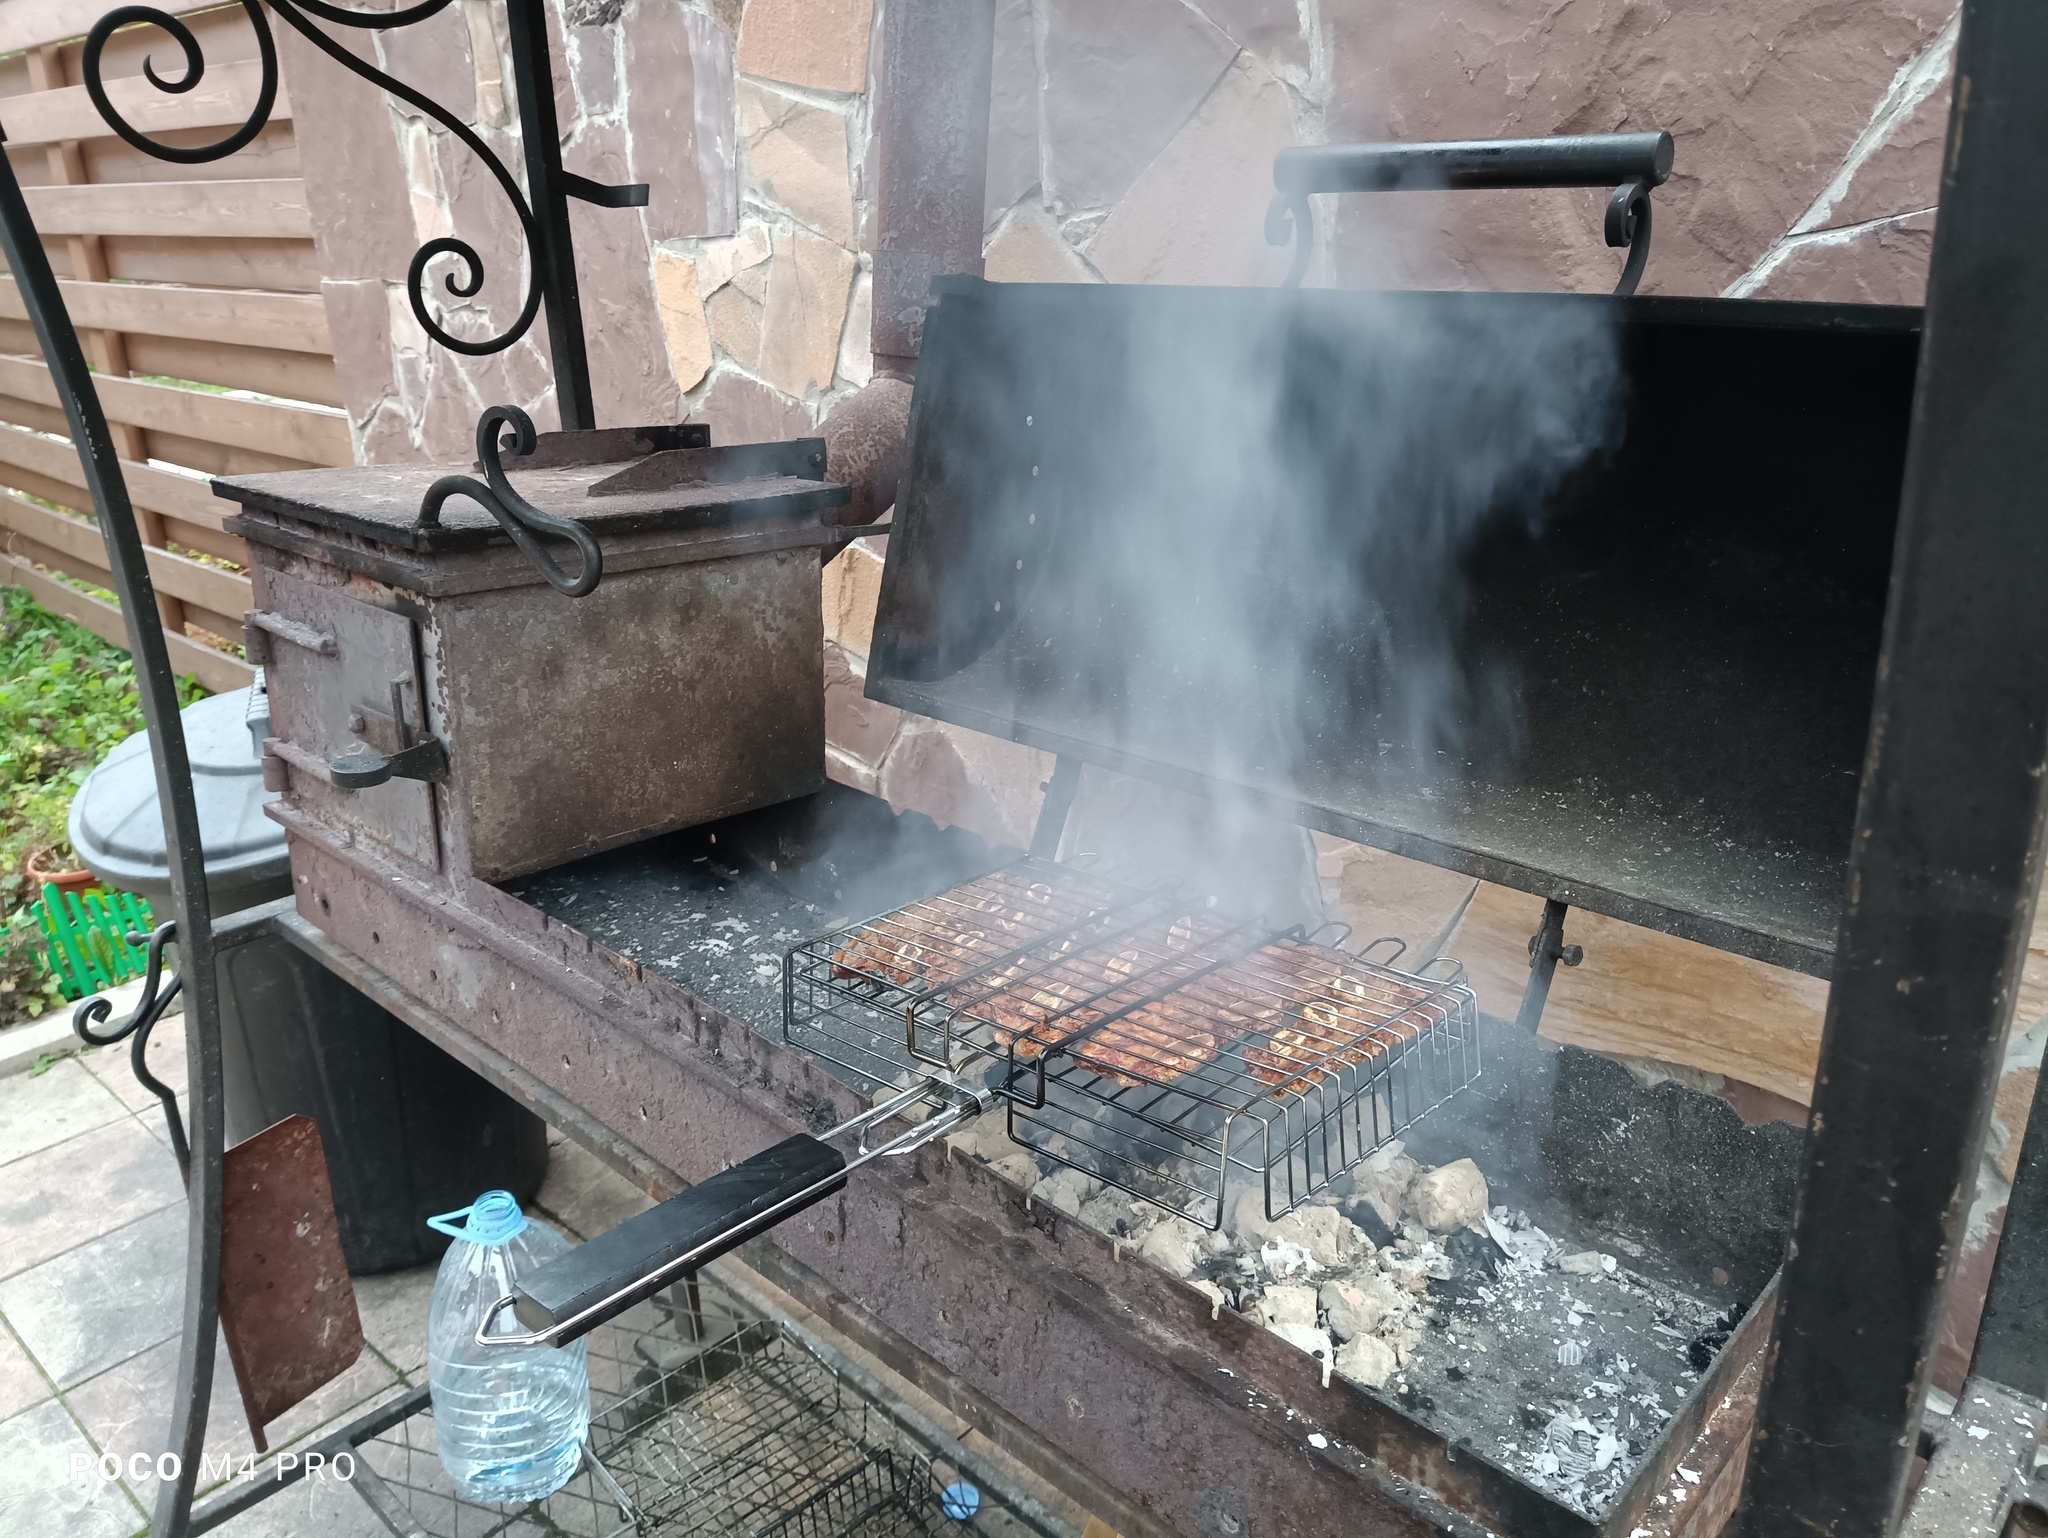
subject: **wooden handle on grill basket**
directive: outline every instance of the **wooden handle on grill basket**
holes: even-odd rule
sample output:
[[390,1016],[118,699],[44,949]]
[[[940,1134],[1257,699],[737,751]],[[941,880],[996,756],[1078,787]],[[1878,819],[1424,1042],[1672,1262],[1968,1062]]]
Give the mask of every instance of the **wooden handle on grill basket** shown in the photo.
[[1313,233],[1307,198],[1311,194],[1366,191],[1445,190],[1603,186],[1615,188],[1605,219],[1606,244],[1630,251],[1616,295],[1633,294],[1646,260],[1650,225],[1649,190],[1666,182],[1674,164],[1674,142],[1666,131],[1523,139],[1305,146],[1279,150],[1274,162],[1275,199],[1266,216],[1266,237],[1275,246],[1296,240],[1294,262],[1285,286],[1298,286],[1306,269]]

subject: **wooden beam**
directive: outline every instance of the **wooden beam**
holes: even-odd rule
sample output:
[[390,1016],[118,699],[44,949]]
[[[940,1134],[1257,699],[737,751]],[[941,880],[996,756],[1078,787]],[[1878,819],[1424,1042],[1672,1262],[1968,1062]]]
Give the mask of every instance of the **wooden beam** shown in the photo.
[[[258,62],[251,60],[209,66],[199,86],[184,95],[160,91],[138,76],[107,81],[107,94],[121,116],[138,130],[154,138],[173,131],[233,128],[245,121],[256,104],[261,74]],[[39,90],[0,100],[0,116],[4,118],[9,145],[31,146],[71,140],[80,141],[109,137],[113,132],[101,117],[81,84]],[[270,122],[289,120],[290,107],[281,80]],[[176,58],[176,48],[167,41],[167,68]]]
[[[82,6],[75,0],[8,0],[0,6],[0,55],[24,52],[42,45],[80,38],[101,13],[102,6]],[[220,0],[169,0],[157,7],[173,15],[185,15],[197,11],[217,8]]]
[[[75,326],[329,355],[332,349],[324,303],[320,295],[202,288],[169,285],[59,280],[65,303]],[[26,321],[26,308],[15,285],[0,283],[0,319]]]
[[[136,503],[183,522],[217,530],[234,509],[212,493],[209,482],[183,476],[125,459],[121,466],[131,497]],[[76,508],[84,501],[84,480],[75,449],[68,440],[53,438],[0,422],[0,481],[7,481],[9,468],[18,468],[32,475],[71,489],[77,496],[51,494],[31,485],[23,489]]]
[[[44,562],[82,579],[102,583],[109,571],[103,540],[96,524],[45,508],[11,494],[0,492],[0,524],[56,553],[59,560]],[[156,589],[219,614],[238,615],[253,606],[250,578],[166,550],[150,547],[144,552]]]
[[[108,418],[143,428],[323,465],[344,465],[354,462],[347,417],[340,412],[229,396],[130,379],[108,378],[96,382]],[[0,393],[49,407],[62,405],[47,367],[40,359],[0,355]]]
[[24,188],[24,194],[39,230],[46,235],[152,236],[310,239],[313,233],[302,179],[281,179],[108,183]]
[[[130,644],[119,607],[64,585],[27,562],[8,556],[0,556],[0,585],[24,586],[41,606],[78,623],[125,650]],[[178,634],[164,633],[173,669],[181,674],[194,674],[207,689],[218,692],[249,686],[254,680],[254,668],[241,660]]]

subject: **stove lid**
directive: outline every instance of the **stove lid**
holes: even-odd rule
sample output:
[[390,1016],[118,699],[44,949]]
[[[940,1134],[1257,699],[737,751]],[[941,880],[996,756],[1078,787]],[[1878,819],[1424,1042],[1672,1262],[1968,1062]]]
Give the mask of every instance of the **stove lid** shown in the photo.
[[[540,434],[533,455],[504,457],[504,465],[514,489],[544,512],[578,519],[601,538],[664,530],[715,529],[774,520],[816,519],[851,499],[846,486],[826,482],[823,438],[713,448],[701,423],[677,427]],[[474,464],[337,467],[220,478],[212,482],[217,495],[295,522],[426,556],[473,550],[511,542],[487,509],[466,495],[453,495],[441,506],[437,521],[422,525],[418,514],[429,487],[444,475],[475,475]]]
[[908,450],[868,667],[868,695],[913,711],[1200,792],[1233,786],[1254,809],[1718,947],[1824,976],[1829,967],[1869,715],[1921,322],[1908,308],[1660,298],[1007,285],[949,279],[927,317]]

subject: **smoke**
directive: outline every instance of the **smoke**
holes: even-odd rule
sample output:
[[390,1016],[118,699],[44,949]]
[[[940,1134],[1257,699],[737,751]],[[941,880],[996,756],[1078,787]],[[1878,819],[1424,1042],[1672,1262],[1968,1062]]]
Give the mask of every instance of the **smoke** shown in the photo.
[[[906,508],[873,668],[929,686],[933,712],[979,726],[972,714],[1107,748],[1128,767],[1206,795],[1213,804],[1204,838],[1182,829],[1152,843],[1238,845],[1261,800],[1319,803],[1364,775],[1432,795],[1462,775],[1512,776],[1521,723],[1519,665],[1477,643],[1468,626],[1469,563],[1494,532],[1539,531],[1567,478],[1618,440],[1623,377],[1612,307],[1567,296],[990,285],[947,299],[930,331],[919,385],[926,471]],[[1190,850],[1161,850],[1185,870]],[[1208,885],[1229,888],[1227,861]]]

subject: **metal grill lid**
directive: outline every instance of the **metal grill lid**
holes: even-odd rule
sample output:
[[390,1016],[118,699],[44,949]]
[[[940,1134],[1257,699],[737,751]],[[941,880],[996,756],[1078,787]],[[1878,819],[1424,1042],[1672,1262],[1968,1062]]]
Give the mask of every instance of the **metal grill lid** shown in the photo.
[[[1825,975],[1830,962],[1882,618],[1921,319],[1916,309],[1685,299],[991,284],[949,279],[927,318],[902,488],[869,661],[868,695],[920,713],[1206,794],[1231,785],[1257,810],[1771,962]],[[1458,533],[1419,555],[1410,534],[1440,514],[1511,411],[1540,414],[1543,396],[1518,402],[1498,381],[1532,373],[1529,337],[1565,333],[1594,339],[1563,361],[1613,356],[1612,419],[1593,448],[1532,491],[1508,479]],[[1187,569],[1192,542],[1258,619],[1257,651],[1300,659],[1300,678],[1270,678],[1217,653],[1200,593],[1148,594],[1145,584]],[[1305,599],[1354,579],[1378,607],[1349,620]],[[1432,675],[1443,691],[1421,725],[1403,690]],[[1296,717],[1275,730],[1272,696],[1296,691]],[[1357,531],[1368,482],[1379,496],[1372,538]],[[1276,486],[1255,484],[1246,463],[1267,466]]]

